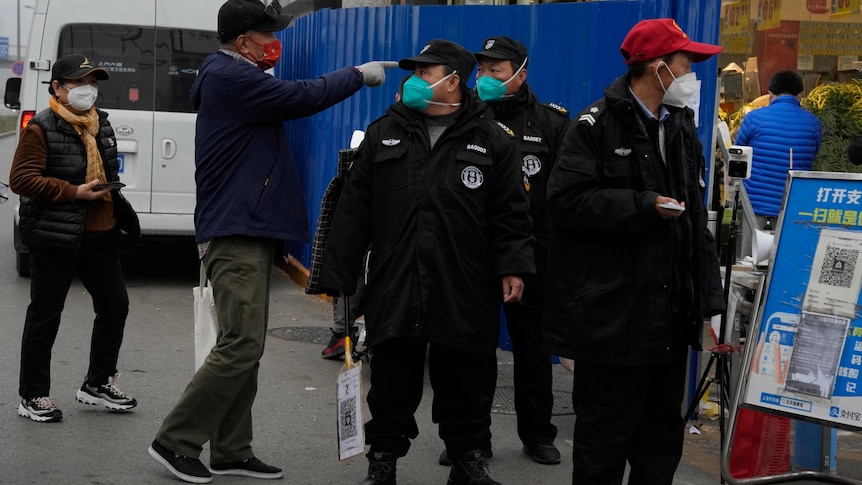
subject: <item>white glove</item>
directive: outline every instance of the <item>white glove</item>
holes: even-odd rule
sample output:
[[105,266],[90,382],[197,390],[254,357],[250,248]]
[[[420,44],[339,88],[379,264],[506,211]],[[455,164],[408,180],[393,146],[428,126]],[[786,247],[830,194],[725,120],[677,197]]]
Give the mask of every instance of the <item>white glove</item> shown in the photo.
[[364,84],[370,87],[376,87],[381,86],[386,80],[385,69],[390,69],[398,67],[398,61],[371,61],[355,67],[360,71],[363,76],[363,80]]

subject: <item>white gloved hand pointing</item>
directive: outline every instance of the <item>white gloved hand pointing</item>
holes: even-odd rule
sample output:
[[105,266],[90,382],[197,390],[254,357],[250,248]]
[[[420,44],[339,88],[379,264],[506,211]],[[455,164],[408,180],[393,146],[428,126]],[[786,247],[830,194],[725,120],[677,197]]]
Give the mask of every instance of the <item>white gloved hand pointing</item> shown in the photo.
[[360,71],[363,76],[363,80],[364,84],[370,87],[377,87],[382,85],[386,80],[385,70],[398,67],[398,61],[371,61],[355,67]]

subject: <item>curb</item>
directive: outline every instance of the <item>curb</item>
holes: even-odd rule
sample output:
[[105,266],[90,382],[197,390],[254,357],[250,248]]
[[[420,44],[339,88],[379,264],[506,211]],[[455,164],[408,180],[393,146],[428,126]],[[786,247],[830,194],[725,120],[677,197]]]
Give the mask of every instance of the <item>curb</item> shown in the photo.
[[15,133],[15,131],[9,131],[11,132],[0,133],[0,139],[10,136],[14,135]]

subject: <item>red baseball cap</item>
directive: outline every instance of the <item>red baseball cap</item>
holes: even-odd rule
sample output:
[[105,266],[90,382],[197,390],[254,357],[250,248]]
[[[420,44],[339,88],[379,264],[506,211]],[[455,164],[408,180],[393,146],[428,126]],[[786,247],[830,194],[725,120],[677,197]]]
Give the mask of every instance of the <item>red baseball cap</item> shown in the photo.
[[644,20],[640,21],[629,31],[620,48],[627,65],[647,61],[679,51],[692,53],[694,62],[703,61],[723,50],[721,46],[692,41],[672,18],[663,18]]

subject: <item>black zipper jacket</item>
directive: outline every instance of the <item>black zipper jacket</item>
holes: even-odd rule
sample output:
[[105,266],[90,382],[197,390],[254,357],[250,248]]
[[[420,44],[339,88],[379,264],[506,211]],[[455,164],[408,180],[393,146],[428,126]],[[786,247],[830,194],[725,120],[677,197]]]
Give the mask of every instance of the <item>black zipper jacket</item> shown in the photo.
[[[663,162],[656,142],[657,124],[651,124],[630,92],[628,75],[616,79],[605,91],[605,96],[579,114],[564,137],[559,158],[548,183],[548,206],[552,222],[545,314],[546,342],[554,354],[595,363],[631,365],[669,361],[671,341],[688,343],[699,349],[704,318],[724,311],[716,247],[707,227],[707,214],[703,203],[705,165],[690,109],[669,107],[670,116],[664,123],[666,158]],[[654,206],[658,195],[672,196],[687,205],[680,219],[662,220]]]
[[393,337],[418,337],[452,348],[477,353],[493,353],[497,343],[499,307],[502,300],[502,275],[530,276],[534,271],[528,200],[521,178],[521,160],[512,134],[495,123],[475,93],[465,90],[460,112],[431,150],[423,115],[399,103],[392,105],[384,116],[370,125],[338,203],[323,260],[319,287],[331,293],[342,291],[350,295],[354,290],[363,253],[371,245],[369,280],[363,297],[369,346]]

